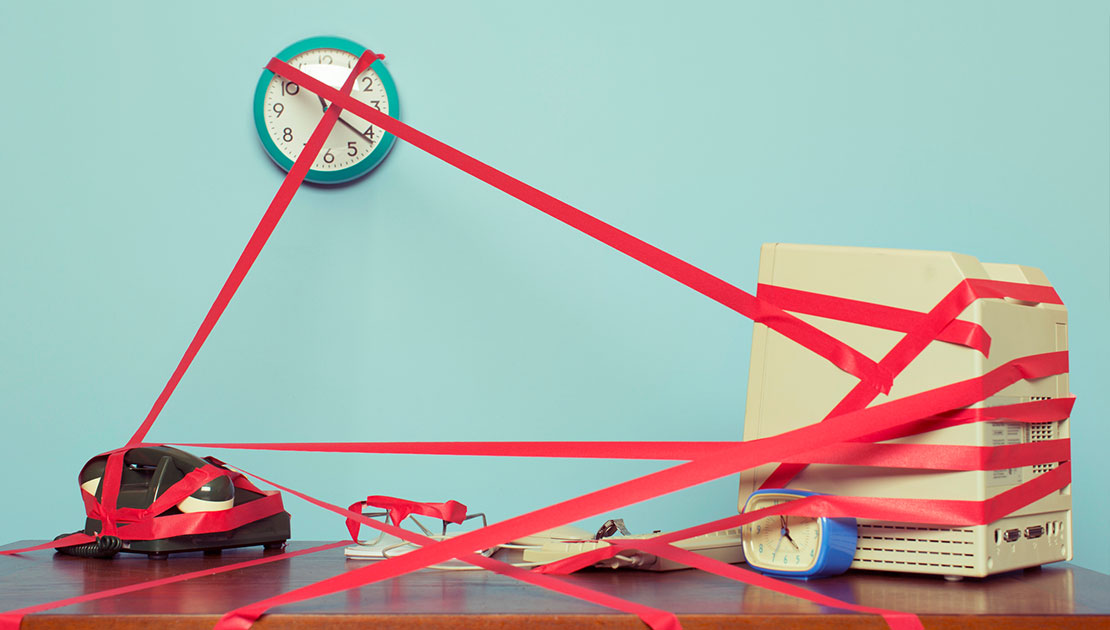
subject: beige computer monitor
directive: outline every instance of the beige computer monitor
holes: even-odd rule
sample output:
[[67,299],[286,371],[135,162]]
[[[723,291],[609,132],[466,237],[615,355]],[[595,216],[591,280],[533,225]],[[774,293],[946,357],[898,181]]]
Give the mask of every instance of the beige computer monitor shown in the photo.
[[[1072,558],[1070,485],[990,524],[955,528],[859,520],[859,541],[852,568],[963,576],[980,576]],[[773,243],[761,247],[759,283],[926,312],[966,277],[1045,285],[1051,284],[1040,270],[1019,265],[982,263],[973,257],[956,253]],[[1026,303],[1008,299],[980,299],[968,306],[958,319],[980,324],[992,338],[989,357],[961,345],[934,340],[895,380],[890,394],[877,396],[872,405],[981,375],[1010,360],[1024,356],[1067,349],[1067,311],[1062,305]],[[759,323],[754,326],[743,438],[749,440],[771,436],[816,422],[826,416],[858,381],[822,358]],[[957,472],[810,464],[788,487],[851,496],[984,500],[1050,469],[1055,463],[1007,470]],[[1069,437],[1068,420],[1033,424],[994,422],[967,424],[898,439],[893,442],[987,446]],[[801,318],[878,361],[905,333],[798,313]],[[994,406],[1069,395],[1067,374],[1031,381],[1019,381],[976,406]],[[741,474],[739,501],[741,506],[775,466],[766,465]]]

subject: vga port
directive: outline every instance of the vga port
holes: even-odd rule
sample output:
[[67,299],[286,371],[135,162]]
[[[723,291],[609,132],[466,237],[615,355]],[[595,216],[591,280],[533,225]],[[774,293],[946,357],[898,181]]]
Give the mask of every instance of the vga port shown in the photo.
[[1008,543],[1018,541],[1021,537],[1021,530],[1017,529],[1010,529],[1005,531],[1003,535],[1003,540]]
[[1044,534],[1045,530],[1044,526],[1040,525],[1036,525],[1025,528],[1024,533],[1025,538],[1030,539],[1035,539],[1040,537]]

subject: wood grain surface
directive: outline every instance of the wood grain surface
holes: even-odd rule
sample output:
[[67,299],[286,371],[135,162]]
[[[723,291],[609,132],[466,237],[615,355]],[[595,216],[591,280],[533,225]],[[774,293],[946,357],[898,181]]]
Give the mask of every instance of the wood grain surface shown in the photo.
[[[283,628],[452,628],[465,629],[554,628],[641,629],[646,627],[636,617],[594,605],[487,572],[425,570],[379,583],[275,609],[256,626],[260,630]],[[949,582],[940,577],[853,571],[839,577],[798,584],[816,592],[862,605],[915,612],[929,629],[970,628],[1110,628],[1110,576],[1064,563],[980,579]],[[209,629],[224,612],[364,565],[364,561],[346,560],[340,548],[331,550],[36,613],[23,619],[24,630],[87,629],[139,630],[154,627],[170,630]],[[744,627],[790,629],[886,628],[880,617],[842,612],[694,570],[660,573],[590,569],[564,579],[613,595],[677,613],[686,630]],[[218,556],[191,552],[156,561],[141,555],[122,555],[110,560],[80,559],[45,551],[0,558],[0,612],[276,554],[258,547],[226,551]],[[319,543],[293,542],[286,549],[303,549]],[[5,548],[27,547],[33,541],[21,541]]]

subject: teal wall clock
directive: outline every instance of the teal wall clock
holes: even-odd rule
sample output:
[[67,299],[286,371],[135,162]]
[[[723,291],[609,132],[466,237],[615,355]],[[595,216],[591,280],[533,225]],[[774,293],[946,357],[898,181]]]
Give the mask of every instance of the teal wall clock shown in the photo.
[[[288,171],[330,103],[312,92],[265,69],[258,82],[254,97],[254,121],[263,147],[276,164]],[[339,184],[366,175],[382,161],[392,148],[396,137],[344,110],[306,176],[306,181],[321,184]],[[367,48],[349,40],[337,37],[312,37],[292,44],[277,54],[277,58],[336,88],[340,88],[357,59]],[[352,96],[394,118],[400,117],[396,87],[382,60],[378,59],[357,78]]]

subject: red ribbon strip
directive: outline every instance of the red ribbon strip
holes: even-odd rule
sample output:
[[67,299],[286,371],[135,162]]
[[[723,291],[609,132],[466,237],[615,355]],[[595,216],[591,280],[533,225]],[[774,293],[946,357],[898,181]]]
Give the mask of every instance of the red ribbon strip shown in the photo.
[[[303,181],[340,115],[344,104],[328,108],[288,173],[244,249],[171,377],[156,400],[144,421],[128,442],[128,446],[133,446],[143,441],[166,403],[221,316],[256,259]],[[360,57],[343,85],[343,92],[349,93],[358,75],[380,57],[368,50]]]
[[286,552],[267,557],[259,558],[213,568],[208,568],[178,575],[81,595],[51,602],[21,608],[0,613],[0,630],[19,630],[22,619],[26,615],[65,606],[119,596],[160,586],[218,574],[319,552],[346,545],[345,540],[294,552]]
[[50,549],[87,543],[96,540],[93,536],[86,535],[82,533],[74,533],[54,541],[39,544],[28,547],[8,550],[0,550],[0,556],[9,555],[16,555],[41,550]]
[[[806,314],[900,332],[910,332],[920,325],[926,314],[910,310],[772,285],[758,284],[757,296],[773,303],[790,312]],[[937,336],[937,340],[965,346],[977,350],[985,356],[989,354],[991,338],[980,325],[956,319],[949,323]]]
[[907,425],[867,435],[852,441],[865,442],[877,442],[895,439],[918,433],[971,423],[993,421],[1013,423],[1039,423],[1063,420],[1069,418],[1075,402],[1075,397],[1067,397],[988,407],[955,410],[924,419],[913,425]]
[[[179,446],[244,450],[263,450],[309,452],[490,456],[562,458],[589,458],[690,461],[723,449],[736,446],[743,442],[608,442],[497,442],[291,443],[225,443],[173,444]],[[1036,443],[994,447],[924,444],[875,444],[861,440],[853,444],[834,444],[790,457],[788,463],[814,463],[947,470],[994,470],[1067,460],[1069,440],[1053,440]],[[900,433],[910,434],[919,433],[922,420],[908,425]]]
[[[173,507],[195,492],[211,480],[226,474],[227,472],[211,465],[193,470],[179,481],[171,486],[148,507],[144,509],[126,508],[115,508],[113,516],[118,523],[134,523],[153,518]],[[102,505],[96,502],[95,497],[82,489],[82,494],[87,508],[86,512],[89,517],[103,521],[106,515]]]
[[401,454],[550,458],[583,458],[669,460],[692,460],[724,448],[737,445],[742,442],[649,442],[641,441],[619,442],[585,442],[571,441],[543,442],[528,441],[524,442],[371,442],[323,443],[171,443],[177,446],[208,449],[219,448],[242,450],[262,450],[308,452]]
[[765,300],[760,299],[662,250],[626,233],[437,140],[351,97],[348,90],[337,90],[275,58],[265,68],[329,100],[447,163],[590,236],[753,320],[764,324],[804,346],[884,393],[889,392],[892,376],[860,352]]
[[1059,439],[1033,443],[986,447],[928,444],[885,444],[855,443],[831,445],[784,459],[784,463],[799,464],[827,464],[853,466],[884,467],[929,470],[965,471],[978,470],[997,470],[1064,461],[1070,458],[1070,440]]

